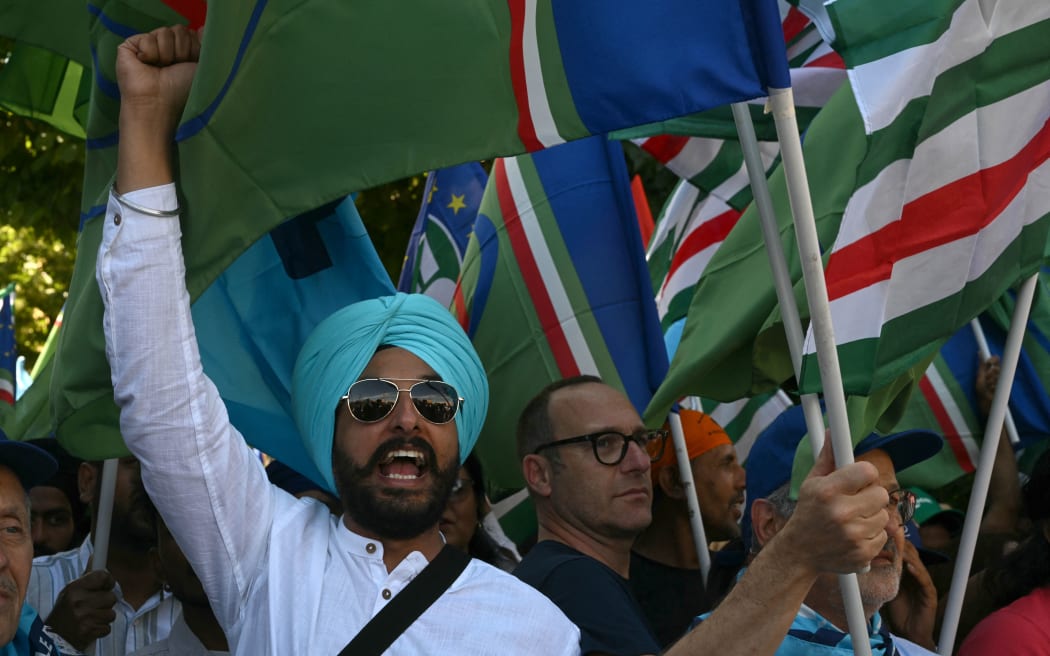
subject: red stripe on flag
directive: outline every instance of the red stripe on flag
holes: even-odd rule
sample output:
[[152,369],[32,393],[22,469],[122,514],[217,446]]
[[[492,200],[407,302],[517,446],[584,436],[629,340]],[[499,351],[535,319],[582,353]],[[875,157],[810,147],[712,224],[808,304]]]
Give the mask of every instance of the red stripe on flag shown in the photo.
[[164,4],[188,20],[188,27],[191,29],[199,29],[204,25],[206,16],[207,6],[204,0],[161,0]]
[[696,229],[689,233],[675,253],[665,280],[670,280],[680,267],[690,258],[712,245],[723,241],[739,219],[741,212],[732,209],[706,221]]
[[562,377],[571,377],[579,374],[575,359],[549,296],[522,225],[520,216],[512,195],[504,166],[502,160],[497,160],[492,174],[496,179],[496,189],[505,228],[521,273],[538,318]]
[[660,135],[646,139],[642,145],[643,149],[663,164],[666,164],[677,156],[685,147],[689,141],[689,137],[682,136]]
[[845,69],[846,66],[841,56],[836,52],[832,51],[805,64],[803,68],[822,68]]
[[15,400],[11,393],[6,390],[0,390],[0,403],[5,403],[14,406]]
[[789,43],[793,39],[809,24],[810,20],[800,11],[795,7],[791,7],[782,22],[782,26],[785,43]]
[[509,58],[511,81],[519,114],[518,123],[518,134],[526,149],[530,152],[543,149],[543,145],[538,139],[532,119],[528,100],[523,45],[525,18],[525,0],[508,0],[508,8],[510,13],[511,27]]
[[941,428],[944,438],[949,445],[960,467],[967,473],[973,472],[975,468],[960,435],[940,398],[930,382],[928,376],[923,376],[919,382],[919,386],[922,393]]
[[1050,156],[1050,121],[1016,155],[1001,164],[981,170],[928,193],[904,206],[901,217],[868,236],[833,253],[829,259],[826,276],[830,301],[891,278],[894,262],[975,234],[995,220],[1026,184],[1027,174],[1044,163]]
[[462,291],[462,284],[461,280],[457,280],[452,301],[453,309],[456,319],[464,331],[469,333],[469,328],[470,318],[466,307],[466,303]]
[[639,175],[635,175],[631,182],[631,187],[632,197],[641,234],[643,247],[647,246],[652,234],[654,230],[654,222],[645,191],[643,181]]

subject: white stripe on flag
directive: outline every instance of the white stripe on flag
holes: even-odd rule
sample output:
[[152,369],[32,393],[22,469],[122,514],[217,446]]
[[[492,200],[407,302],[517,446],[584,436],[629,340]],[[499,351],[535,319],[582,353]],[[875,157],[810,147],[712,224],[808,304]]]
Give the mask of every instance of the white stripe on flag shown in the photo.
[[[899,160],[886,167],[869,183],[858,189],[848,202],[835,248],[839,249],[898,219],[901,214],[902,195],[897,190],[904,189],[903,202],[908,203],[934,190],[1010,159],[1026,146],[1050,119],[1050,82],[1046,82],[965,115],[925,140],[915,148],[912,159]],[[857,212],[863,212],[863,221],[847,219]]]
[[541,229],[517,162],[516,158],[505,158],[504,163],[508,183],[521,223],[527,241],[560,325],[580,373],[596,375],[600,374],[567,295]]
[[[840,344],[861,339],[879,337],[883,323],[958,293],[966,283],[972,282],[986,272],[1002,253],[1006,246],[1018,238],[1023,227],[1045,216],[1050,203],[1045,191],[1040,197],[1036,190],[1050,190],[1050,161],[1030,173],[1028,187],[1017,195],[995,220],[977,233],[902,259],[894,264],[891,278],[831,301],[830,305],[835,319],[836,342]],[[806,353],[814,352],[807,333]],[[883,308],[880,318],[874,308]],[[923,280],[922,284],[914,284],[914,280]],[[966,272],[960,272],[960,267],[966,267]]]
[[[787,60],[792,60],[802,53],[814,46],[819,42],[824,42],[816,29],[809,29],[808,26],[803,31],[798,38],[787,50]],[[816,51],[825,54],[831,50],[826,44],[824,48],[817,48]],[[814,53],[807,57],[807,61],[814,59]]]
[[679,236],[687,223],[693,206],[696,202],[701,192],[698,188],[688,182],[682,181],[676,187],[667,205],[666,210],[658,223],[652,236],[646,257],[650,258],[669,237],[677,242]]
[[849,70],[849,75],[868,134],[889,125],[912,99],[929,95],[936,79],[940,74],[982,53],[995,38],[1050,18],[1050,3],[1011,1],[997,3],[989,21],[983,14],[980,0],[967,0],[955,11],[949,28],[934,42],[906,49]]
[[777,390],[777,392],[754,412],[745,430],[737,439],[734,445],[739,463],[745,463],[754,444],[759,436],[779,415],[793,404],[790,398],[781,390]]
[[[688,259],[669,271],[657,296],[658,316],[662,319],[666,314],[673,298],[680,292],[696,284],[716,251],[721,245],[722,241],[718,241],[695,253]],[[712,195],[699,205],[687,225],[687,234],[699,229],[707,222],[733,209],[725,203]]]
[[526,90],[532,122],[538,140],[547,148],[565,142],[558,132],[552,113],[545,87],[543,76],[537,35],[536,14],[538,0],[526,0],[522,44]]
[[844,84],[847,78],[846,70],[842,68],[824,67],[806,67],[804,68],[794,68],[790,70],[794,101],[796,106],[801,108],[810,107],[816,108],[823,107],[834,93]]
[[687,143],[677,155],[665,163],[666,167],[681,178],[688,179],[703,172],[718,155],[725,143],[723,140],[697,137],[689,138]]
[[942,404],[956,433],[964,446],[971,460],[971,465],[977,462],[979,458],[979,450],[975,441],[959,407],[939,371],[932,364],[926,372],[926,376],[932,387]]

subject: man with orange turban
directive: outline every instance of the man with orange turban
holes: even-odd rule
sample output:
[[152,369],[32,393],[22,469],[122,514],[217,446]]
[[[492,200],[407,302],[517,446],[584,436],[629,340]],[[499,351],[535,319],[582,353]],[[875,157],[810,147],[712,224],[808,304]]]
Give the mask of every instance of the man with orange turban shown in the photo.
[[[652,522],[636,541],[631,556],[631,582],[632,591],[646,615],[660,644],[665,647],[683,634],[696,615],[712,608],[715,595],[705,593],[689,519],[689,508],[674,448],[666,448],[661,459],[651,465],[653,489]],[[710,416],[698,411],[682,409],[679,414],[683,429],[689,461],[706,537],[713,542],[730,540],[740,536],[739,522],[744,501],[745,472],[738,462],[733,444],[724,429]]]

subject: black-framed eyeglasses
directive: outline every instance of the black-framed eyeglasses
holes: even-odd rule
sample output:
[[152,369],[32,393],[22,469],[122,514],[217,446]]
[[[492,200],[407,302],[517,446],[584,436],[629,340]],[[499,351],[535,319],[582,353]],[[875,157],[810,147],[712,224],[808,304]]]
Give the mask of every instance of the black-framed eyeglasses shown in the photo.
[[668,431],[664,430],[644,430],[631,435],[627,435],[614,431],[603,431],[580,436],[557,440],[538,446],[532,453],[538,454],[545,449],[583,442],[590,442],[596,459],[603,464],[611,466],[618,465],[625,458],[629,445],[633,442],[638,444],[648,455],[652,462],[658,461],[662,456],[665,448]]
[[903,489],[899,489],[889,493],[889,502],[886,508],[891,512],[895,511],[900,519],[900,525],[902,526],[908,523],[914,516],[916,507],[917,499],[916,495],[911,491]]
[[[341,400],[345,400],[350,414],[359,421],[369,423],[380,421],[389,415],[396,405],[401,392],[408,392],[414,406],[421,417],[433,424],[446,424],[453,420],[461,405],[465,402],[451,384],[438,380],[365,378],[352,383]],[[400,388],[396,382],[415,381],[409,388]]]

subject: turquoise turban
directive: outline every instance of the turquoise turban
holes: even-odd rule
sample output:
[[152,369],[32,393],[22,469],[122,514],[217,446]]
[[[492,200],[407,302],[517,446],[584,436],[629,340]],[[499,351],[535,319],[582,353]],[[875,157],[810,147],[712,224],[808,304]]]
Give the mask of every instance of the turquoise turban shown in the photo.
[[453,385],[465,400],[455,420],[458,434],[460,461],[464,461],[476,442],[486,415],[489,394],[486,374],[472,343],[447,309],[423,294],[397,294],[354,303],[336,312],[317,325],[302,347],[294,366],[291,391],[292,413],[306,450],[331,491],[335,492],[331,455],[337,405],[351,384],[358,379],[379,346],[388,345],[403,348],[423,360],[445,381]]

